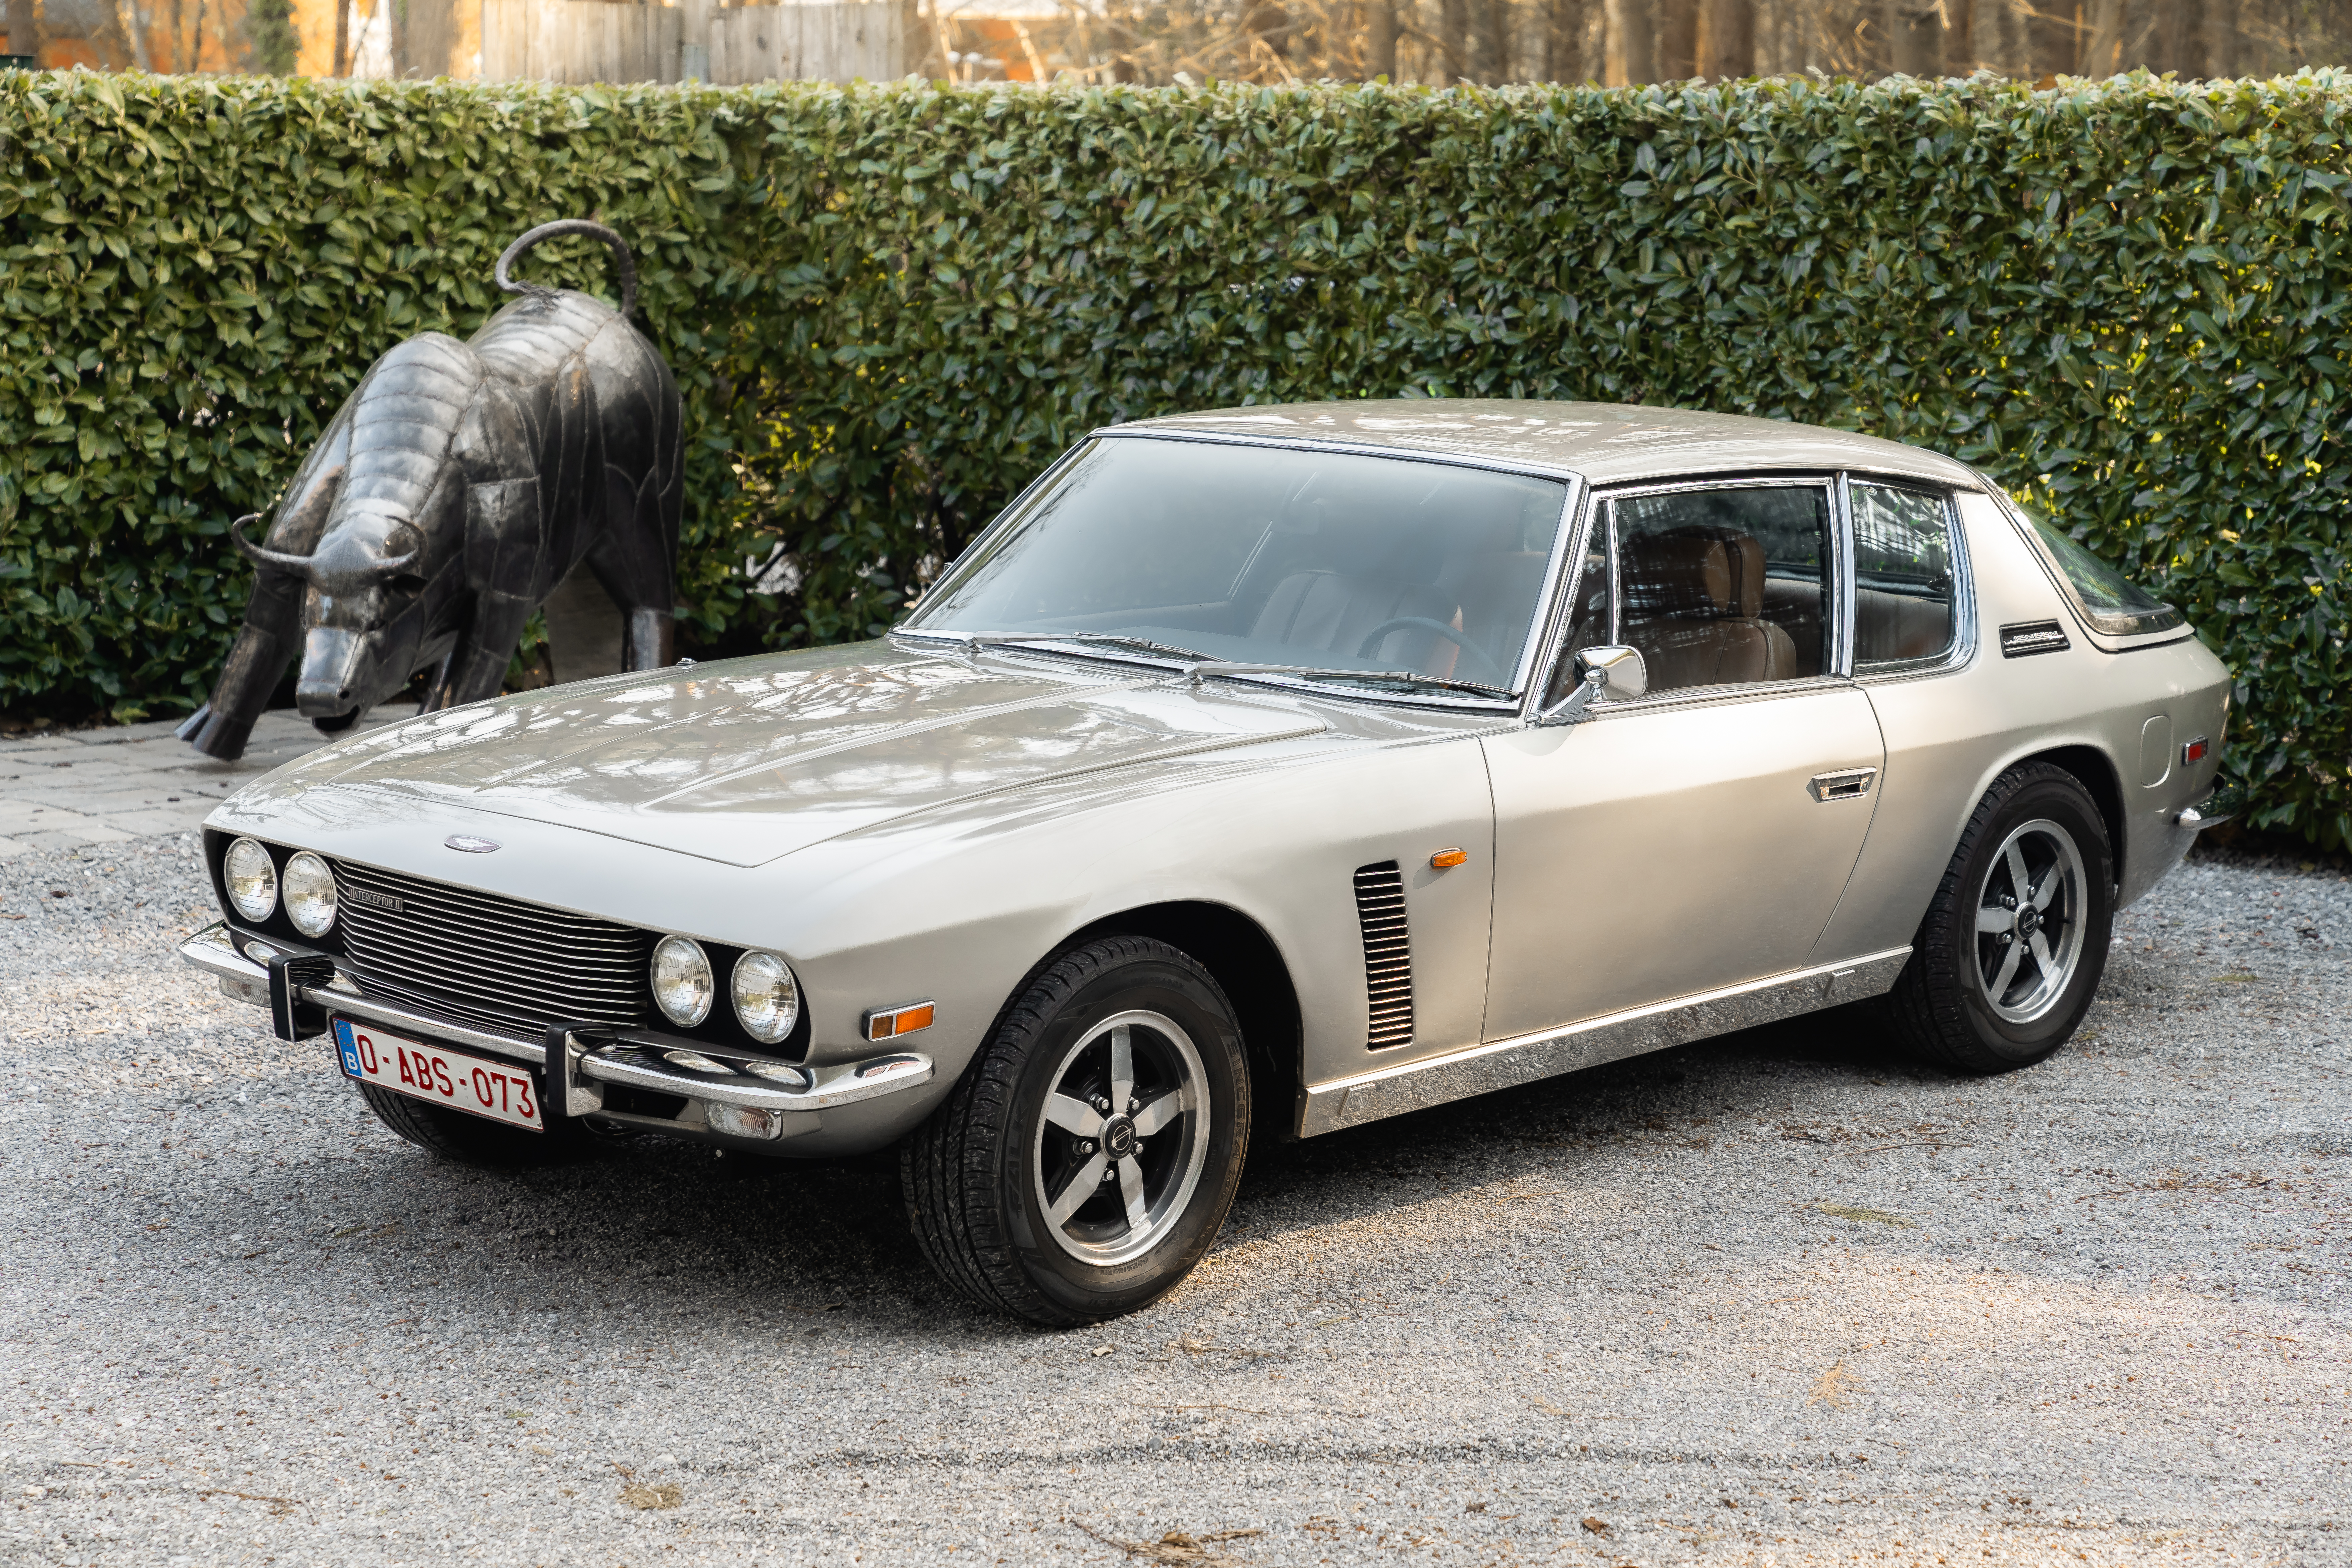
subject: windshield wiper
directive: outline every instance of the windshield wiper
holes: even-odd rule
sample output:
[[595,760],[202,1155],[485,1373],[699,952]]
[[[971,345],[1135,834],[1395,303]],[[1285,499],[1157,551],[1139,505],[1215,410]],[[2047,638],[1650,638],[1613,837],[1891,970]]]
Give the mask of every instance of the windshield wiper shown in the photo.
[[1416,672],[1365,670],[1271,664],[1248,664],[1217,660],[1195,668],[1192,673],[1194,682],[1210,676],[1282,675],[1298,679],[1387,682],[1462,692],[1488,698],[1513,700],[1518,694],[1509,689],[1482,684],[1426,676]]
[[1117,634],[1085,632],[1059,632],[1036,634],[968,634],[955,637],[970,650],[991,647],[1055,643],[1100,644],[1194,663],[1221,663],[1214,656],[1144,638]]
[[960,634],[917,631],[909,635],[961,642],[968,651],[986,647],[1056,643],[1099,644],[1184,661],[1191,667],[1187,672],[1195,683],[1206,677],[1277,675],[1305,679],[1381,682],[1460,692],[1490,699],[1515,700],[1518,694],[1509,689],[1433,677],[1410,671],[1385,671],[1232,661],[1199,651],[1123,634],[1076,632],[1023,634]]

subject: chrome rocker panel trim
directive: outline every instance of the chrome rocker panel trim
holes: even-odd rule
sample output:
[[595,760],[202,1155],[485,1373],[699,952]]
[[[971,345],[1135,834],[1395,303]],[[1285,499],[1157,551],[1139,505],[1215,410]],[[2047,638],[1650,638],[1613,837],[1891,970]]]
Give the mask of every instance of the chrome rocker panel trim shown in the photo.
[[[904,1051],[851,1063],[801,1070],[804,1087],[726,1082],[703,1074],[651,1066],[635,1053],[682,1049],[718,1058],[726,1055],[701,1042],[637,1030],[619,1030],[609,1045],[579,1047],[576,1061],[581,1077],[698,1100],[764,1110],[814,1111],[859,1102],[931,1081],[935,1066],[927,1055]],[[394,1028],[409,1028],[436,1042],[474,1048],[544,1066],[545,1043],[483,1031],[360,994],[340,973],[330,985],[299,987],[300,999],[318,1006]],[[268,971],[238,950],[227,921],[216,921],[179,944],[178,955],[192,966],[221,980],[226,995],[267,1005]],[[626,1049],[633,1055],[616,1058],[603,1053]],[[579,1046],[577,1036],[569,1036],[567,1045]]]
[[1570,1026],[1481,1045],[1433,1059],[1402,1064],[1315,1086],[1303,1092],[1298,1134],[1305,1138],[1714,1037],[1875,995],[1889,991],[1912,952],[1906,947],[1607,1016]]

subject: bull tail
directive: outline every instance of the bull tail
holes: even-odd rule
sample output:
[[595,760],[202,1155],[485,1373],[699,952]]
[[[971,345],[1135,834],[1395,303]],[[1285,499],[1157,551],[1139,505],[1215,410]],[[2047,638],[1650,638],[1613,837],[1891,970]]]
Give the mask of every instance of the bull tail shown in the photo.
[[606,226],[582,218],[554,221],[533,227],[512,242],[497,262],[494,278],[499,287],[509,293],[545,296],[554,293],[544,286],[515,280],[510,275],[510,266],[543,240],[565,235],[583,235],[603,240],[612,250],[620,293],[619,313],[625,320],[633,314],[637,287],[636,272],[629,247],[620,235]]

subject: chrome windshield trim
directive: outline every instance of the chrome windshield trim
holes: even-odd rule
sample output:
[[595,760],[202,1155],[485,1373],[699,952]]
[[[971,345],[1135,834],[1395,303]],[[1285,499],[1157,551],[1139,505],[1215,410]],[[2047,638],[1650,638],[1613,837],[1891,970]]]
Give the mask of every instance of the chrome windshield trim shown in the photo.
[[1265,447],[1444,464],[1553,479],[1581,481],[1581,473],[1572,467],[1530,458],[1508,458],[1433,448],[1405,447],[1265,433],[1196,431],[1117,426],[1097,428],[1088,433],[1087,440],[1102,438],[1148,439]]
[[[1107,426],[1090,432],[1055,460],[992,520],[922,593],[924,601],[955,584],[968,564],[983,558],[995,534],[1014,523],[1049,480],[1099,438],[1150,439],[1358,456],[1393,461],[1460,467],[1561,482],[1566,486],[1543,588],[1513,671],[1509,697],[1464,698],[1348,689],[1328,683],[1268,680],[1284,688],[1384,705],[1475,711],[1518,712],[1524,708],[1544,660],[1544,637],[1559,600],[1575,527],[1591,489],[1577,469],[1532,460],[1508,460],[1469,455],[1285,437]],[[1188,669],[1181,661],[1112,648],[1045,648],[1050,654],[1150,669]],[[1008,651],[1008,644],[971,646],[972,633],[900,623],[888,628],[886,638],[909,637],[971,647],[973,653]],[[1036,643],[1009,645],[1010,652],[1036,648]]]

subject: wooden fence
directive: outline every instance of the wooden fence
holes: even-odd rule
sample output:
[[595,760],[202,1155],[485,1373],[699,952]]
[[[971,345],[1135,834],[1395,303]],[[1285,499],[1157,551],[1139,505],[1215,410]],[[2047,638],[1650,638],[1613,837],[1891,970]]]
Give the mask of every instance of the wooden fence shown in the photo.
[[784,79],[886,80],[903,75],[910,68],[904,7],[886,0],[882,3],[742,6],[713,10],[709,16],[709,51],[711,81],[727,85]]
[[782,79],[882,80],[903,75],[914,66],[907,8],[902,0],[850,0],[846,3],[719,7],[614,3],[610,0],[482,0],[481,76],[490,79],[536,79],[569,83],[675,82],[691,77],[724,85]]

